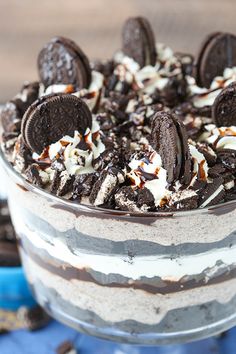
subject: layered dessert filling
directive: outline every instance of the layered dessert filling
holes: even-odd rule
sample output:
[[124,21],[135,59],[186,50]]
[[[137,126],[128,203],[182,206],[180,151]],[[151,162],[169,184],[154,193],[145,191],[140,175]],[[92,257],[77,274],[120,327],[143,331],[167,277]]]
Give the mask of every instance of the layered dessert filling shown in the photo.
[[[20,238],[19,243],[28,278],[40,303],[49,308],[57,317],[65,320],[66,316],[79,320],[78,329],[83,325],[92,334],[104,331],[101,335],[107,337],[110,328],[121,331],[120,335],[123,340],[128,333],[138,334],[153,333],[165,333],[193,331],[198,327],[208,328],[210,324],[221,323],[227,317],[233,321],[235,301],[235,254],[236,250],[235,221],[235,209],[227,209],[219,216],[214,208],[212,214],[202,215],[193,210],[191,217],[183,215],[180,228],[180,218],[170,217],[161,217],[142,224],[142,218],[135,218],[131,221],[112,215],[105,216],[93,215],[85,210],[77,214],[70,210],[63,209],[39,196],[14,185],[11,189],[10,204],[13,220]],[[192,238],[191,230],[195,230]],[[72,325],[77,325],[75,320]]]
[[[89,60],[78,45],[65,37],[54,37],[39,53],[38,60],[39,82],[25,84],[19,94],[5,105],[1,113],[3,131],[3,147],[7,157],[17,171],[29,182],[55,195],[77,203],[87,204],[103,208],[134,212],[187,210],[205,207],[235,199],[235,162],[236,118],[234,112],[236,68],[235,58],[230,58],[234,52],[235,37],[227,33],[217,33],[206,39],[196,58],[186,53],[176,53],[167,46],[156,42],[149,22],[142,18],[130,18],[125,22],[122,33],[122,47],[109,61],[99,61],[89,64]],[[224,52],[224,56],[218,58],[217,50],[226,44],[232,49]],[[219,64],[216,68],[211,65],[213,59]]]

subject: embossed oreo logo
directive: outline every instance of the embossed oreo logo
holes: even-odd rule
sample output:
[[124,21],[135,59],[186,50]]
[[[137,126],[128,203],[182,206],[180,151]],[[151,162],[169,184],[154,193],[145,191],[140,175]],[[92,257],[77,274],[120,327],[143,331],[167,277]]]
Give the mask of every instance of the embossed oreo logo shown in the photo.
[[32,105],[29,108],[24,115],[22,125],[22,136],[27,146],[34,152],[40,154],[44,148],[52,143],[57,141],[65,135],[73,135],[75,130],[77,130],[82,134],[84,134],[87,128],[91,128],[92,122],[92,116],[86,104],[80,99],[72,95],[60,93],[46,96],[38,100]]

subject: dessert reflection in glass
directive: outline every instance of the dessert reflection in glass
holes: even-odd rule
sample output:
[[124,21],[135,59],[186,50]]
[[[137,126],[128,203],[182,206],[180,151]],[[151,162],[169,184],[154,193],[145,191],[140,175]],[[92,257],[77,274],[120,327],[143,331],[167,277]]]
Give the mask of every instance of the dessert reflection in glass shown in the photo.
[[[105,338],[140,344],[172,343],[197,339],[225,330],[236,323],[235,307],[236,303],[236,203],[235,199],[236,147],[235,82],[236,75],[235,36],[225,33],[218,33],[208,37],[195,60],[190,54],[176,53],[162,44],[156,44],[150,24],[142,16],[126,20],[122,33],[123,47],[110,61],[94,63],[91,67],[86,56],[74,42],[63,37],[53,38],[41,51],[38,58],[40,82],[25,84],[20,94],[5,105],[1,114],[3,130],[1,161],[8,174],[10,211],[19,241],[20,252],[27,277],[38,302],[56,318],[84,332]],[[218,62],[217,67],[211,65],[213,59]]]

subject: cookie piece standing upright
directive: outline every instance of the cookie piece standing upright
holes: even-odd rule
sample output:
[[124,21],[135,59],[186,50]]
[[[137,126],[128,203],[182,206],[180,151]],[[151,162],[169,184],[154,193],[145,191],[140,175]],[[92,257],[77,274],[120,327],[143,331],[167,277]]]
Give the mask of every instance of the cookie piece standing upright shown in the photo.
[[73,135],[75,130],[77,130],[82,134],[84,134],[87,128],[91,129],[92,123],[92,118],[90,110],[83,100],[72,95],[60,93],[61,94],[54,94],[42,97],[32,104],[26,112],[23,118],[21,130],[22,136],[26,145],[33,151],[39,154],[41,154],[44,148],[57,141],[65,135]]
[[142,67],[149,65],[155,65],[157,56],[155,42],[155,37],[151,26],[149,22],[146,18],[142,17],[135,17],[133,18],[129,18],[125,23],[123,27],[122,34],[122,43],[123,47],[122,48],[124,53],[128,56],[132,58]]
[[188,146],[187,135],[186,130],[183,124],[179,121],[175,115],[164,111],[162,111],[155,114],[152,120],[151,142],[152,146],[158,153],[161,157],[163,166],[167,171],[167,181],[171,183],[179,179],[185,184],[189,183],[191,176],[190,170],[191,166],[191,159],[189,150]]
[[236,125],[236,82],[232,83],[222,90],[216,98],[212,107],[212,116],[215,123],[217,127],[228,126],[232,126]]
[[195,76],[197,84],[200,86],[209,88],[213,79],[217,76],[221,76],[225,68],[232,67],[236,65],[236,36],[229,33],[215,32],[206,37],[197,56],[194,64],[195,68]]
[[185,185],[189,184],[189,183],[191,179],[191,157],[188,145],[188,137],[186,129],[184,125],[178,118],[174,116],[173,119],[174,119],[179,139],[178,141],[179,147],[181,151],[181,164],[180,173],[179,178],[180,176],[180,182],[184,184]]
[[38,68],[39,76],[45,87],[56,84],[70,84],[76,87],[76,89],[88,88],[91,81],[91,71],[89,62],[87,57],[78,45],[71,40],[64,37],[55,37],[43,47],[38,56]]
[[96,206],[102,205],[105,204],[111,195],[111,194],[115,192],[117,186],[125,181],[124,173],[120,170],[119,169],[110,167],[106,170],[103,170],[98,180],[94,183],[89,199],[91,203],[92,204]]

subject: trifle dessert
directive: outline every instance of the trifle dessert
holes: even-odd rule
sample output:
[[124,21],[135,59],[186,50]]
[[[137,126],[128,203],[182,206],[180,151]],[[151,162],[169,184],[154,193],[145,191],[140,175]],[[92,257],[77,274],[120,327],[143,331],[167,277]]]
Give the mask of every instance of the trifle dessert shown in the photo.
[[5,105],[1,114],[2,128],[2,162],[8,174],[10,211],[19,240],[19,246],[27,277],[37,299],[54,317],[82,331],[106,338],[135,343],[166,343],[191,340],[219,332],[236,323],[236,245],[236,186],[236,36],[218,31],[208,36],[195,57],[187,53],[176,53],[164,44],[157,43],[149,21],[141,16],[127,19],[122,30],[122,49],[116,52],[111,60],[91,62],[75,42],[63,37],[55,37],[43,47],[38,56],[39,82],[26,83],[19,94]]

